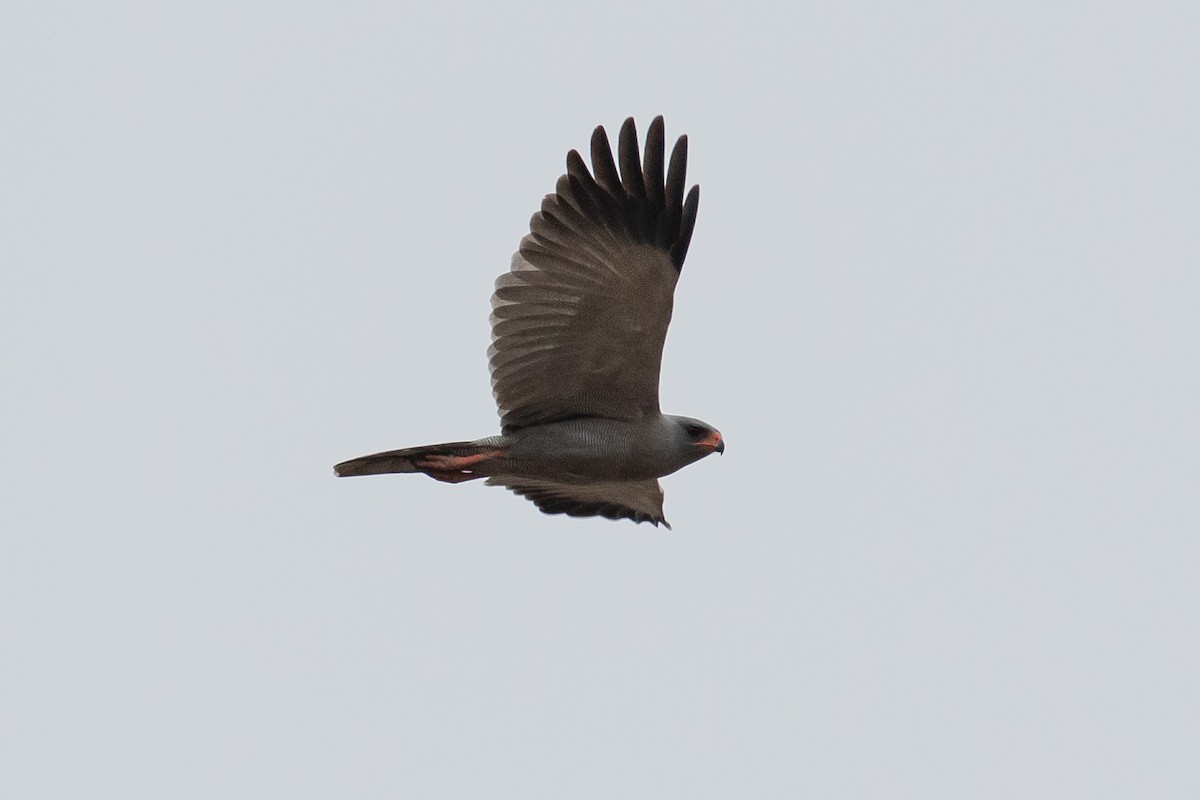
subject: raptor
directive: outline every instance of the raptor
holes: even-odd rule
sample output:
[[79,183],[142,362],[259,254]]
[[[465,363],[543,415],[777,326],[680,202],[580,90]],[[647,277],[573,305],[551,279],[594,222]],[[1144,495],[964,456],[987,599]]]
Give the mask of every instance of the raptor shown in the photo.
[[664,340],[672,314],[674,290],[687,254],[698,211],[699,185],[686,192],[687,136],[680,136],[666,162],[663,118],[652,120],[641,155],[634,119],[626,119],[620,131],[616,160],[603,126],[595,129],[591,141],[591,172],[578,152],[572,149],[553,193],[546,196],[492,296],[490,367],[493,392],[501,420],[501,434],[480,439],[393,450],[352,459],[334,466],[337,476],[419,472],[449,484],[484,478],[534,502],[544,513],[603,517],[666,525],[659,479],[725,447],[721,432],[696,418],[662,414],[659,402],[659,377]]

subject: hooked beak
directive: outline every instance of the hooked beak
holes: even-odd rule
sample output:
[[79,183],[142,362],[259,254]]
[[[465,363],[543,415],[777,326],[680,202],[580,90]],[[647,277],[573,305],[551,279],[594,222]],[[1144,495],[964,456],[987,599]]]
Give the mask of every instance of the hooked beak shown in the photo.
[[714,431],[704,439],[699,440],[696,444],[697,446],[719,454],[723,454],[725,449],[723,438],[720,432]]

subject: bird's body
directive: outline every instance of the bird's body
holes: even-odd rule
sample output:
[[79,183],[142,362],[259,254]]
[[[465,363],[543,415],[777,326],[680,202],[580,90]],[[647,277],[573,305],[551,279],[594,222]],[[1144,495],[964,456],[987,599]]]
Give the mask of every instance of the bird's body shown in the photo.
[[527,428],[513,433],[509,453],[498,473],[534,478],[559,478],[567,481],[608,480],[644,480],[667,476],[713,451],[694,446],[680,447],[687,434],[677,417],[659,415],[634,421],[583,418]]
[[451,483],[481,478],[533,500],[543,512],[665,523],[658,479],[725,447],[720,432],[700,420],[661,414],[658,401],[659,370],[665,334],[671,318],[674,287],[688,249],[698,207],[698,186],[684,199],[686,137],[676,143],[665,177],[662,117],[651,123],[643,162],[639,157],[633,119],[626,120],[620,135],[619,175],[604,130],[597,127],[592,142],[593,177],[575,150],[567,155],[568,170],[534,217],[508,272],[498,279],[492,301],[493,344],[488,352],[493,388],[501,416],[502,434],[477,440],[403,449],[358,458],[335,466],[338,476],[417,472]]

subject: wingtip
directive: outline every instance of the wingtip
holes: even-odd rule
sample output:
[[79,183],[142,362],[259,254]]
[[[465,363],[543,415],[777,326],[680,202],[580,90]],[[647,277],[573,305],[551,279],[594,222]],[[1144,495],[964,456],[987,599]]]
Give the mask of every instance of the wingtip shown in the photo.
[[647,130],[646,139],[647,148],[648,146],[660,151],[664,150],[665,140],[665,124],[661,115],[653,119]]
[[601,146],[611,149],[607,134],[605,127],[601,124],[596,126],[593,130],[591,141],[593,148]]

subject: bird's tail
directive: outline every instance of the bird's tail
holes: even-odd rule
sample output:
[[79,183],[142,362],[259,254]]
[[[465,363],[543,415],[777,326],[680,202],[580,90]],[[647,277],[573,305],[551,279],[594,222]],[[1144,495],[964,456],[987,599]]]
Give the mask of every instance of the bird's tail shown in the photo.
[[485,476],[475,472],[473,468],[491,458],[503,455],[504,451],[496,442],[478,441],[455,442],[415,447],[383,452],[356,458],[334,465],[335,474],[340,477],[395,473],[424,473],[439,480],[457,482]]

